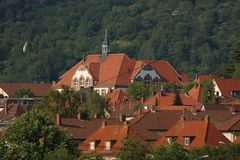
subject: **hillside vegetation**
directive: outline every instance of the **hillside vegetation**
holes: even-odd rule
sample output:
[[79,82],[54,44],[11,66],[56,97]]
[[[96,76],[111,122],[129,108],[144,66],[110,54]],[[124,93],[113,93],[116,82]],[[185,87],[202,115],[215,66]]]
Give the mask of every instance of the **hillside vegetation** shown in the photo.
[[104,30],[107,29],[110,36],[112,52],[123,52],[136,59],[164,59],[169,61],[179,72],[189,73],[191,77],[197,73],[201,74],[218,73],[222,64],[231,64],[230,56],[231,50],[239,40],[240,34],[240,0],[175,0],[131,0],[0,0],[0,81],[15,81],[28,82],[39,81],[50,82],[57,79],[63,73],[81,59],[86,54],[101,53],[101,44],[104,34]]

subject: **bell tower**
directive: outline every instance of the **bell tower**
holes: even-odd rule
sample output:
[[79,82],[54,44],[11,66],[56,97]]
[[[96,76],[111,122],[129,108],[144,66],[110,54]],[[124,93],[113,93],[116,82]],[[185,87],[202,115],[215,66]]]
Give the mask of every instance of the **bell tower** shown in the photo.
[[105,30],[105,35],[104,39],[102,43],[102,50],[101,61],[103,61],[107,56],[107,55],[110,51],[109,40],[108,39],[107,30]]

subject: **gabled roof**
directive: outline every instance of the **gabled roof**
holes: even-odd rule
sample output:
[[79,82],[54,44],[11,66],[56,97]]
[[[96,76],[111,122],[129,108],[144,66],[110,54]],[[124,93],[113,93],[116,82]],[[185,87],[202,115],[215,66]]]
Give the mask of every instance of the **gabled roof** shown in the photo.
[[[98,75],[98,69],[96,72],[97,64],[95,63],[99,63],[100,59],[100,55],[88,55],[85,60],[83,60],[79,62],[61,76],[58,78],[60,79],[56,84],[52,85],[52,88],[55,89],[60,89],[62,85],[72,86],[71,85],[72,78],[75,73],[81,65],[86,65],[88,67],[93,67],[90,70],[90,72],[94,75],[92,76],[97,75]],[[95,64],[90,64],[93,63]]]
[[[175,95],[175,93],[156,93],[158,94],[154,94],[156,95],[152,97],[148,99],[147,98],[144,102],[144,105],[154,105],[157,98],[158,101],[158,105],[159,104],[158,108],[161,108],[163,106],[173,106]],[[183,106],[194,106],[197,108],[195,109],[201,110],[202,106],[202,104],[197,101],[198,100],[195,100],[191,97],[185,94],[181,93],[180,92],[180,96],[182,100]]]
[[[105,154],[103,155],[110,154],[115,154],[122,146],[122,140],[128,135],[135,136],[139,138],[141,138],[140,137],[135,130],[130,127],[126,125],[106,125],[102,126],[93,133],[81,144],[80,144],[78,148],[82,151],[85,152],[91,152],[89,143],[95,140],[96,146],[94,151],[100,154]],[[106,149],[105,151],[105,142],[107,141],[111,141],[111,149],[107,151]]]
[[183,78],[182,77],[171,65],[168,61],[154,60],[156,61],[151,60],[151,61],[144,60],[142,61],[136,61],[134,68],[133,75],[132,73],[131,79],[135,79],[134,78],[139,71],[141,70],[144,65],[149,65],[156,70],[156,71],[162,78],[168,82],[175,84],[179,86],[183,86],[183,83],[179,80]]
[[47,95],[51,88],[51,84],[37,83],[0,83],[0,88],[1,88],[11,97],[15,95],[16,91],[21,90],[19,89],[23,89],[30,88],[33,93],[35,97],[42,97]]
[[128,94],[122,90],[120,89],[114,89],[112,90],[105,95],[105,99],[107,100],[108,104],[107,109],[111,110],[116,108],[122,103],[124,103],[124,98],[128,98]]
[[221,124],[217,125],[217,128],[222,131],[240,131],[240,116],[239,114],[235,116]]
[[[66,128],[69,133],[74,140],[83,140],[87,139],[90,135],[100,127],[104,119],[97,119],[81,120],[77,118],[61,118],[61,127],[62,127]],[[114,125],[123,124],[119,119],[106,119],[106,123],[110,125]]]
[[216,84],[220,90],[222,94],[223,97],[232,97],[231,92],[232,91],[240,91],[240,79],[224,79],[216,78],[213,80],[217,83]]
[[[191,149],[197,147],[201,147],[205,145],[206,143],[209,147],[213,147],[218,146],[222,143],[231,143],[214,125],[208,122],[208,120],[196,121],[192,121],[179,120],[176,124],[167,131],[155,144],[158,145],[167,145],[168,143],[167,138],[170,137],[176,137],[176,142],[183,145],[188,149]],[[184,143],[184,138],[187,137],[191,138],[190,143],[187,147]]]
[[130,77],[132,73],[132,69],[134,66],[134,61],[130,59],[127,55],[118,53],[120,54],[109,54],[103,62],[101,62],[100,67],[99,76],[99,80],[97,84],[95,85],[98,87],[119,86],[127,87],[130,82]]
[[168,82],[177,84],[177,85],[181,86],[184,84],[179,80],[182,78],[180,74],[178,74],[176,70],[166,61],[136,61],[129,58],[126,54],[120,53],[110,54],[102,61],[100,59],[100,55],[90,55],[86,57],[84,61],[83,60],[78,63],[73,67],[61,76],[60,77],[60,81],[52,86],[55,90],[61,87],[61,85],[66,85],[71,86],[71,81],[73,76],[79,67],[83,65],[90,71],[94,78],[94,80],[97,80],[96,87],[112,87],[116,86],[123,87],[127,87],[128,85],[135,76],[143,66],[147,64],[154,68],[161,77]]

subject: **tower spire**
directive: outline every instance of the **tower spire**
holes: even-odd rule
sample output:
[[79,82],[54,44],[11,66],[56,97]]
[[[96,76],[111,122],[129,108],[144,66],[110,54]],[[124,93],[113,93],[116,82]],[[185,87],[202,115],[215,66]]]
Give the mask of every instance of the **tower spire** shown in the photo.
[[105,35],[104,39],[102,43],[102,50],[101,61],[103,61],[107,56],[107,55],[110,51],[109,43],[107,30],[105,30]]

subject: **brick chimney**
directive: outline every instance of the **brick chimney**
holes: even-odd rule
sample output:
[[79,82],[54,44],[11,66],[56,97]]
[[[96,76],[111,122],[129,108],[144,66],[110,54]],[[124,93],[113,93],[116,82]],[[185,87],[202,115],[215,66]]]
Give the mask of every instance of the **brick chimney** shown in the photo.
[[62,119],[59,113],[56,115],[56,125],[59,126],[61,125],[61,119]]
[[5,115],[9,114],[8,113],[8,100],[5,100],[4,107]]

